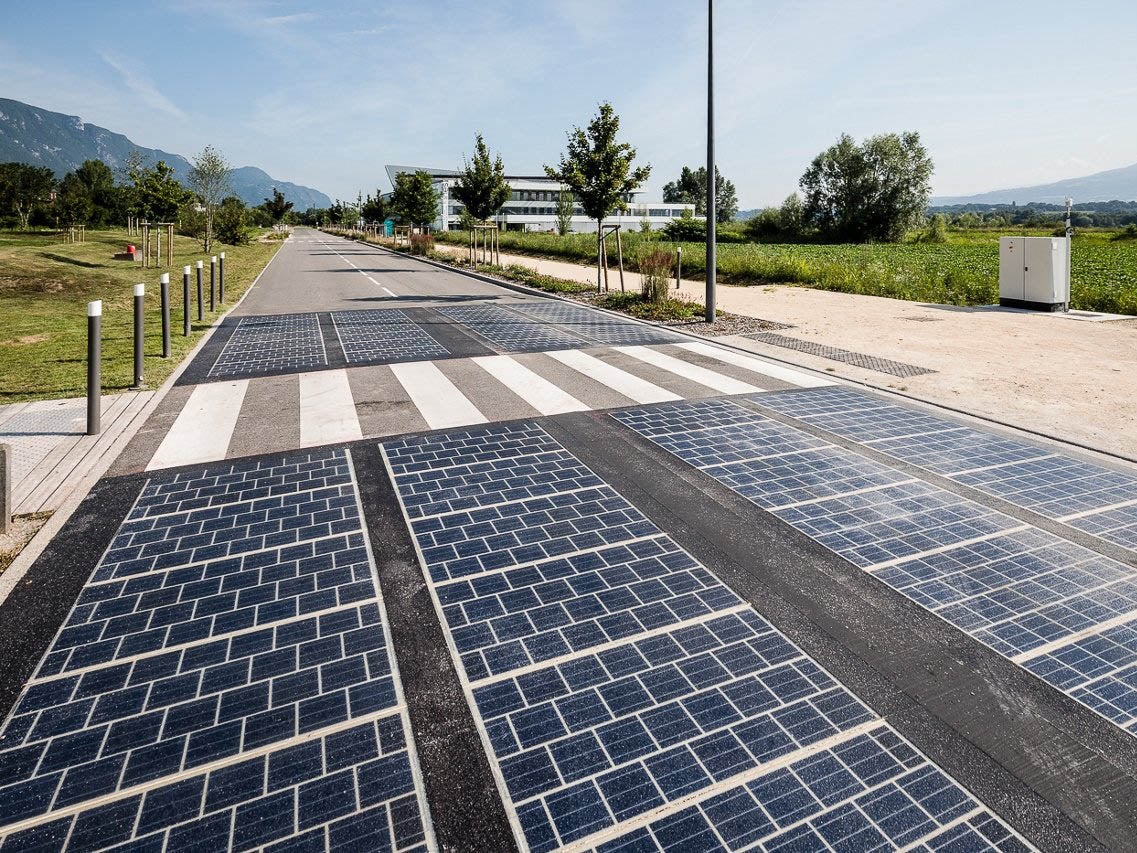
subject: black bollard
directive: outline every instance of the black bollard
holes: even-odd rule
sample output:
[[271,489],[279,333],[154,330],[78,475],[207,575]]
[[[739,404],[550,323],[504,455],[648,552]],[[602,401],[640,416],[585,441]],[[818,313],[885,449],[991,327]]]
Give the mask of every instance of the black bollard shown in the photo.
[[171,353],[170,324],[169,281],[169,274],[163,273],[160,277],[161,310],[162,322],[162,358],[169,358]]
[[221,252],[219,256],[219,297],[221,305],[225,303],[225,277],[224,273],[225,259],[225,253]]
[[139,283],[134,286],[134,388],[139,389],[143,387],[144,381],[144,312],[145,284]]
[[191,267],[187,265],[183,267],[183,336],[188,336],[190,332],[190,287]]
[[210,310],[212,314],[216,309],[216,283],[217,261],[217,256],[212,256],[210,270]]
[[196,263],[197,307],[197,319],[199,322],[203,321],[203,261],[199,259]]
[[102,300],[89,302],[87,307],[88,327],[87,368],[87,435],[98,435],[101,431],[101,328]]

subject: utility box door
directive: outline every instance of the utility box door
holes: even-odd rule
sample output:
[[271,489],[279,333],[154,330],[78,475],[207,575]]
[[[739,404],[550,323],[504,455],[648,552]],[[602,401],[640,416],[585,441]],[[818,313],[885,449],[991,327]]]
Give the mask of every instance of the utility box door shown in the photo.
[[1000,246],[999,293],[1000,299],[1025,300],[1025,239],[1020,237],[1000,237]]
[[1065,292],[1065,240],[1060,238],[1030,238],[1025,241],[1024,299],[1029,302],[1051,305],[1066,302]]

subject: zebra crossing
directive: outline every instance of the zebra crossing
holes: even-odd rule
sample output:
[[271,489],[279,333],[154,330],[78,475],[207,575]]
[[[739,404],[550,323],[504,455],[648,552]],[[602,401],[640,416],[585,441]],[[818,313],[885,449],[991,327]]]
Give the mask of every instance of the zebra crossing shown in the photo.
[[357,440],[365,436],[380,436],[598,409],[828,384],[825,380],[710,344],[694,342],[656,346],[625,346],[406,362],[297,373],[287,379],[251,378],[196,385],[146,467],[148,471],[241,456],[248,443],[233,441],[244,413],[278,411],[274,429],[265,430],[263,452],[276,452]]

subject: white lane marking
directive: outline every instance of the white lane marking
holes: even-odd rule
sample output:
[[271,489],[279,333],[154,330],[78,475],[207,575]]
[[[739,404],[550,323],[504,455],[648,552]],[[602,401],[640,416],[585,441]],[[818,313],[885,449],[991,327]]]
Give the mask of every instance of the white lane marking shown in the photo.
[[404,388],[430,428],[435,429],[489,422],[486,418],[437,367],[432,361],[391,364],[390,368]]
[[397,296],[396,295],[393,291],[388,288],[382,285],[382,289],[389,295],[393,297]]
[[147,466],[147,471],[186,464],[214,461],[224,459],[235,428],[249,383],[248,379],[228,382],[219,382],[200,385],[194,389],[182,410]]
[[472,357],[472,361],[524,400],[542,415],[551,415],[577,411],[586,411],[589,407],[570,395],[558,386],[506,355]]
[[654,366],[688,379],[724,394],[738,394],[758,392],[763,390],[746,383],[644,346],[620,346],[617,350]]
[[302,447],[356,440],[363,438],[346,370],[340,370],[300,373],[299,378],[300,404],[300,443]]
[[637,403],[644,404],[682,400],[680,396],[658,386],[580,350],[547,351],[546,355],[610,388]]
[[699,342],[678,343],[677,346],[763,375],[801,387],[821,387],[835,384],[826,380],[808,375],[799,371],[773,364],[732,351]]

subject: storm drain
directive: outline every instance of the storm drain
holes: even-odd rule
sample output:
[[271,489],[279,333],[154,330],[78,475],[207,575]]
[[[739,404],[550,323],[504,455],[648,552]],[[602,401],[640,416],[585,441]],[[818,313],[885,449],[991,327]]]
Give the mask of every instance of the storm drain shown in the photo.
[[841,349],[774,333],[763,332],[745,335],[745,337],[764,343],[805,353],[827,359],[899,377],[909,377],[932,373],[936,371],[917,366],[856,352]]

